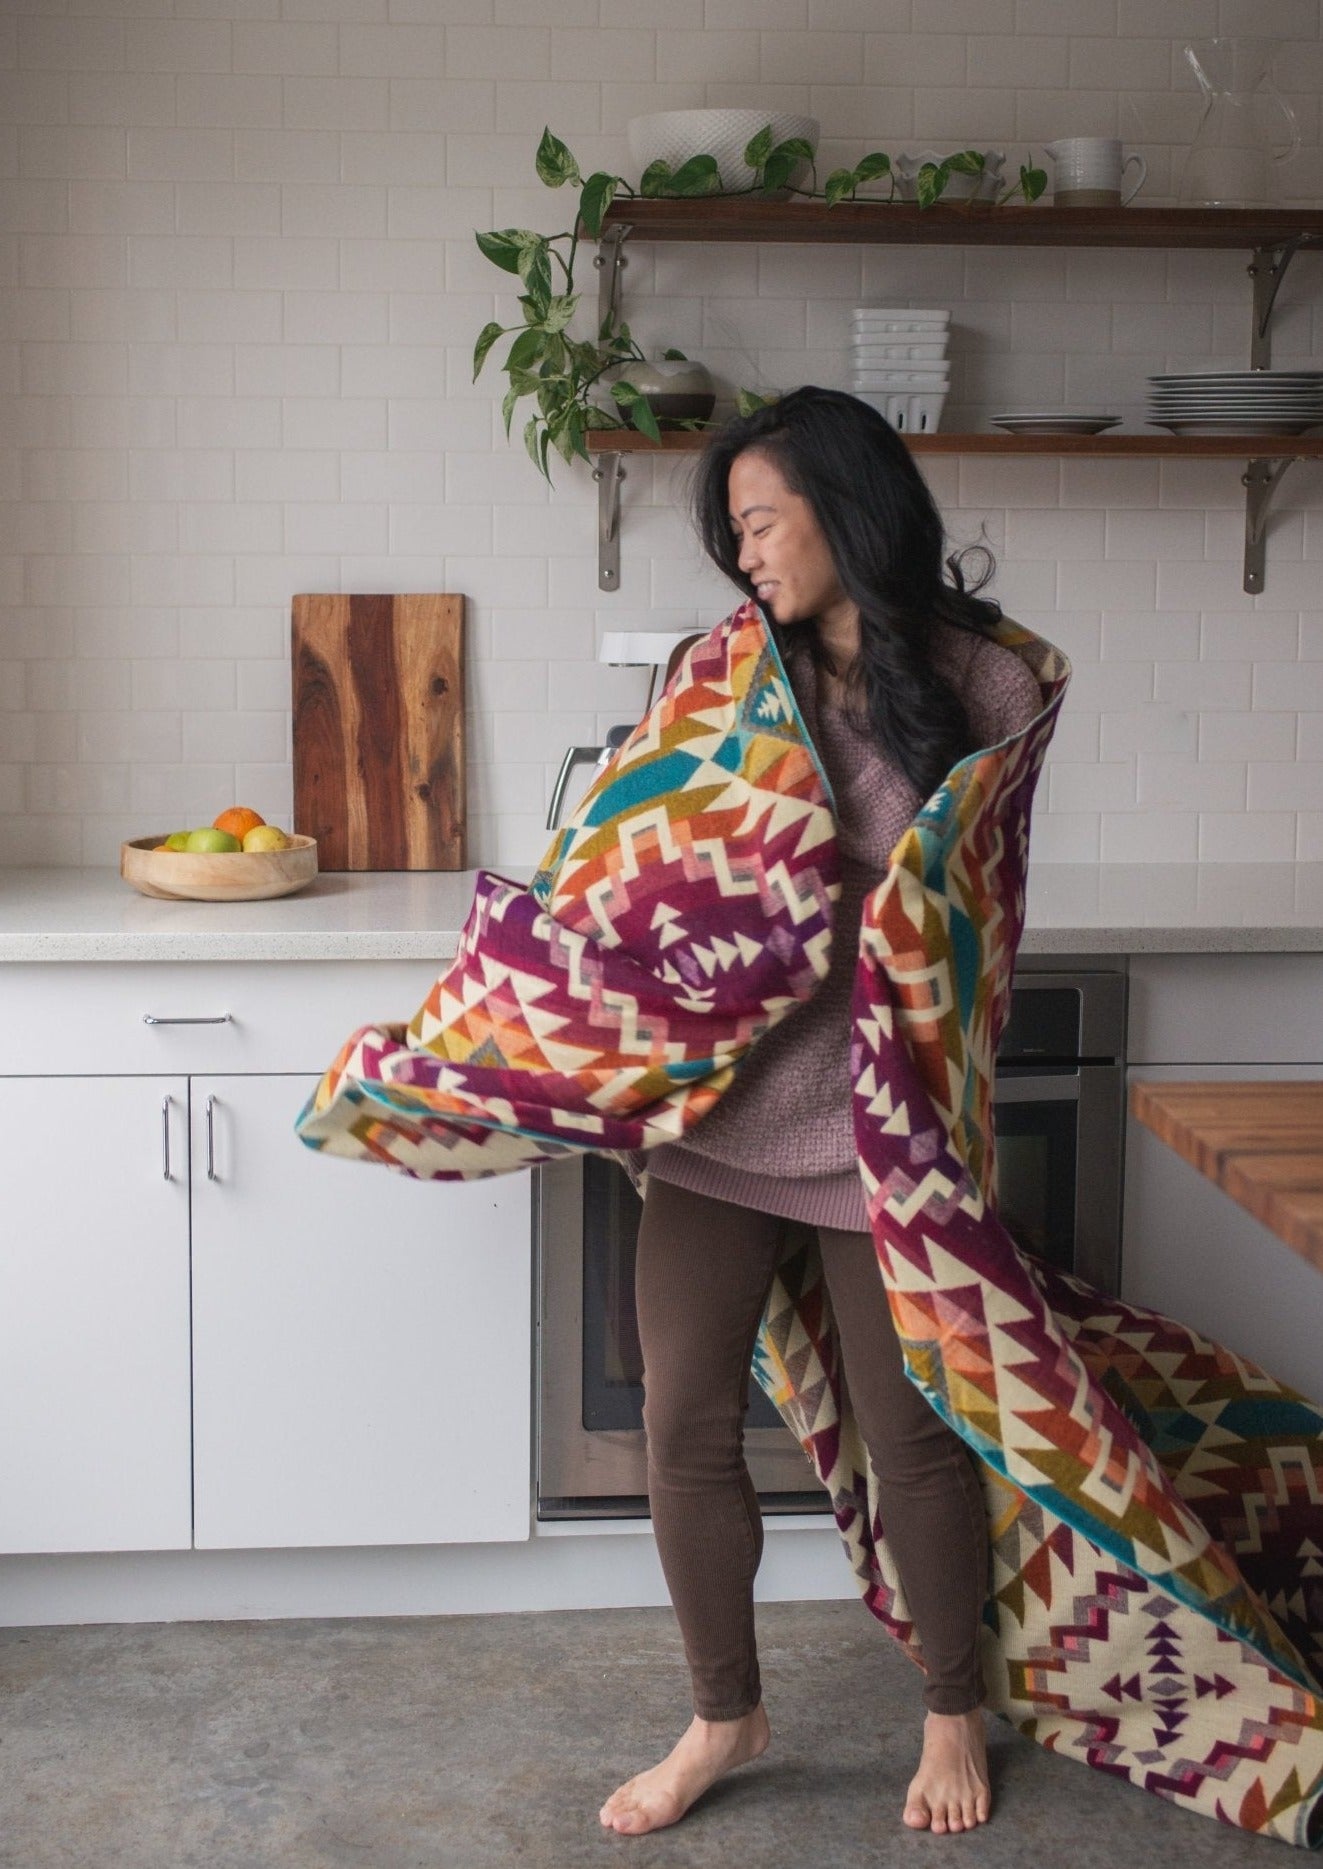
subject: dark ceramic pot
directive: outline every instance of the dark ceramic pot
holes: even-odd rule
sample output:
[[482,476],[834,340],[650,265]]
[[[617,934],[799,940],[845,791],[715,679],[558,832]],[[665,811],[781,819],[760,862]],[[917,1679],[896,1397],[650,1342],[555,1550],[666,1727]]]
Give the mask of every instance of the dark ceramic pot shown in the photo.
[[701,363],[671,361],[657,364],[631,364],[622,369],[621,376],[641,392],[663,431],[676,428],[684,420],[707,420],[715,407],[716,395],[710,374]]

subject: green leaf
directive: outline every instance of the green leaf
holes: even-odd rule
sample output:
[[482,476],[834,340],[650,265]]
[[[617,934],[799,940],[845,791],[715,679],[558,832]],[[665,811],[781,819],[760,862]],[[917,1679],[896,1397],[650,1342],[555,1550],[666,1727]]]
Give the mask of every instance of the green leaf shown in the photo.
[[916,177],[916,192],[918,204],[921,209],[931,207],[943,192],[949,179],[949,170],[944,162],[939,164],[927,163],[921,166]]
[[544,305],[551,299],[552,283],[549,241],[544,237],[537,236],[521,253],[518,266],[518,272],[530,295]]
[[710,155],[700,154],[688,160],[672,175],[668,192],[681,197],[704,196],[719,192],[721,187],[719,170],[715,158]]
[[527,328],[516,337],[506,358],[505,367],[507,371],[519,368],[525,368],[539,361],[545,353],[545,335],[537,328]]
[[954,154],[945,159],[944,166],[951,172],[970,176],[981,177],[986,166],[983,154],[972,150],[965,150]]
[[582,412],[575,403],[558,409],[553,416],[548,418],[548,430],[551,441],[567,464],[571,462],[576,452],[587,454],[581,441]]
[[814,157],[814,147],[807,139],[797,137],[787,139],[777,146],[773,154],[789,154],[795,161],[804,160],[812,162]]
[[656,442],[661,442],[661,433],[655,413],[645,399],[641,396],[630,412],[635,427],[648,438]]
[[545,127],[535,158],[536,169],[540,179],[549,187],[558,187],[568,182],[578,185],[583,180],[577,163],[564,143],[552,135],[549,129]]
[[485,360],[493,345],[503,333],[504,329],[498,322],[490,322],[481,330],[476,343],[474,353],[473,380],[476,381]]
[[670,165],[661,159],[657,159],[644,170],[640,180],[640,194],[646,198],[655,198],[668,193],[672,175]]
[[575,403],[569,411],[568,427],[571,443],[571,453],[585,460],[591,460],[584,441],[584,434],[586,426],[586,413],[581,404]]
[[891,172],[890,158],[886,153],[878,151],[867,154],[854,169],[855,182],[859,184],[887,175]]
[[741,388],[736,394],[736,407],[738,415],[746,417],[763,408],[771,406],[779,399],[775,396],[764,396],[757,392]]
[[770,154],[762,172],[761,185],[765,192],[772,192],[785,186],[799,159],[796,155],[788,153],[789,145],[782,144]]
[[655,442],[661,439],[656,417],[642,393],[625,379],[612,385],[611,396],[628,415],[637,429]]
[[746,145],[743,159],[749,167],[757,170],[762,168],[772,149],[772,129],[769,121]]
[[523,392],[513,383],[507,391],[502,402],[502,412],[506,437],[509,438],[514,409]]
[[824,188],[826,203],[829,207],[852,194],[856,184],[856,173],[848,169],[837,169],[826,177]]
[[1026,201],[1031,202],[1040,198],[1046,187],[1048,178],[1045,169],[1022,166],[1020,170],[1020,187]]
[[552,297],[548,302],[542,320],[543,328],[550,333],[558,333],[564,330],[573,316],[579,302],[579,295],[563,295]]
[[663,360],[685,361],[689,361],[685,352],[675,348],[666,348],[663,353]]
[[537,237],[517,228],[476,233],[475,238],[484,256],[503,270],[512,273],[519,273],[521,258],[529,240]]
[[618,178],[604,172],[597,172],[591,176],[585,184],[580,199],[579,214],[587,235],[595,241],[600,235],[603,218],[617,191]]

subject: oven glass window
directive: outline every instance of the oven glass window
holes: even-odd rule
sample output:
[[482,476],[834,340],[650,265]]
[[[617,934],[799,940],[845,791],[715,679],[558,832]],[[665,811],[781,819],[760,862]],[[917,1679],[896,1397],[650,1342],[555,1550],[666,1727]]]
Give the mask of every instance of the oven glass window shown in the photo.
[[1017,1102],[999,1101],[996,1110],[999,1215],[1009,1234],[1026,1251],[1069,1273],[1074,1268],[1078,1104],[1072,1101]]

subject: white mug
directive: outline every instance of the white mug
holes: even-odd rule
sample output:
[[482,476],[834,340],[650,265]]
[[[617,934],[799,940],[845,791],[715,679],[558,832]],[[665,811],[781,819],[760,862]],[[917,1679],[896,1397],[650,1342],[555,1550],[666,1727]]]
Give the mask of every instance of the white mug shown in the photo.
[[[1054,163],[1053,202],[1063,206],[1111,206],[1128,204],[1147,178],[1147,163],[1141,155],[1133,153],[1123,159],[1120,138],[1077,137],[1056,140],[1044,146]],[[1137,177],[1127,193],[1122,194],[1123,175],[1132,165],[1137,167]]]

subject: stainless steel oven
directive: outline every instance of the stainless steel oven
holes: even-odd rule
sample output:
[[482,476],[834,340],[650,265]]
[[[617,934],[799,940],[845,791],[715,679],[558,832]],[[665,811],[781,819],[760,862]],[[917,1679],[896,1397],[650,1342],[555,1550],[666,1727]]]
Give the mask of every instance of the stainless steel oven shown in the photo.
[[[647,1515],[642,1408],[642,1366],[633,1299],[634,1254],[641,1203],[624,1171],[607,1158],[586,1156],[537,1171],[535,1205],[539,1289],[537,1447],[539,1518]],[[1056,971],[1031,963],[1016,974],[1008,1023],[997,1056],[997,1142],[1000,1213],[1009,1231],[1026,1249],[1108,1292],[1118,1290],[1124,1090],[1125,971]],[[766,1513],[828,1509],[821,1489],[806,1487],[803,1453],[755,1382],[751,1382],[745,1441],[749,1467]]]

